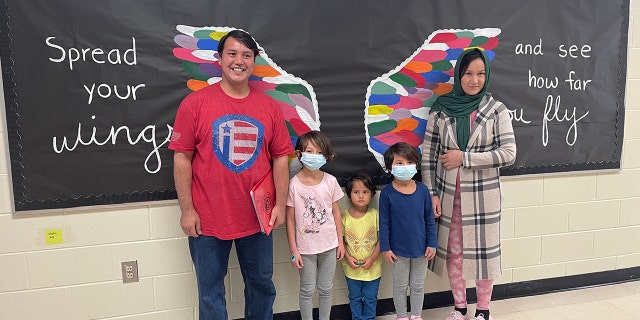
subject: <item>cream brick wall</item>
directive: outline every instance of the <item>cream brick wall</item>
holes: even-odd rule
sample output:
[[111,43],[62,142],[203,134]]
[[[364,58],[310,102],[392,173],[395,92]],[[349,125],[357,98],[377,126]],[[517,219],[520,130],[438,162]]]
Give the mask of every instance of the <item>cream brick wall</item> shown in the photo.
[[619,256],[617,257],[616,262],[616,269],[618,269],[634,267],[640,266],[640,254],[630,254],[632,255]]
[[559,176],[552,176],[546,177],[543,181],[543,203],[546,204],[571,203],[589,201],[595,200],[596,194],[597,178],[592,175],[581,175]]
[[535,266],[525,267],[513,269],[513,282],[518,282],[551,278],[561,277],[566,275],[566,264],[541,264]]
[[[640,110],[640,79],[633,79],[628,77],[627,90],[626,94],[627,100],[626,106],[628,110]],[[638,30],[640,30],[640,26],[639,28]],[[636,37],[640,38],[640,36]]]
[[566,276],[575,275],[589,273],[597,272],[601,271],[614,270],[616,265],[616,257],[608,257],[610,258],[595,259],[580,261],[576,261],[570,262],[566,264]]
[[568,226],[570,206],[565,204],[559,205],[519,208],[515,210],[515,237],[521,237],[550,234],[565,233],[568,231]]
[[[40,214],[11,214],[10,176],[4,117],[0,118],[0,275],[0,319],[75,319],[186,320],[197,319],[197,287],[186,240],[178,224],[180,213],[175,201]],[[640,18],[640,0],[631,0],[625,132],[621,171],[503,178],[504,208],[501,224],[503,241],[503,276],[497,280],[497,284],[565,276],[640,266]],[[278,292],[274,308],[277,313],[298,309],[298,273],[288,264],[289,255],[284,228],[274,230],[274,279]],[[236,257],[231,255],[229,275],[226,279],[229,315],[235,319],[243,314],[243,285]],[[122,285],[120,262],[138,260],[140,282]],[[335,278],[334,304],[347,304],[347,293],[342,271],[338,269]],[[448,280],[429,273],[426,285],[427,292],[448,290]],[[392,297],[391,269],[385,265],[379,295],[382,299]],[[63,244],[45,245],[45,230],[63,229]],[[346,199],[340,203],[346,208]]]
[[[635,140],[628,140],[624,141],[622,162],[623,168],[628,169],[640,169],[640,139]],[[640,91],[640,86],[636,90]]]
[[503,258],[502,263],[503,268],[508,269],[520,267],[531,266],[540,264],[541,258],[541,237],[521,237],[523,238],[503,239],[502,244],[502,254]]
[[627,226],[640,225],[640,215],[638,211],[640,207],[640,198],[636,198],[632,199],[621,200],[620,218],[620,226]]
[[[620,212],[620,201],[602,201],[600,202],[587,202],[571,204],[570,206],[569,221],[569,231],[575,231],[596,230],[606,228],[615,228],[620,226],[619,212]],[[602,220],[603,214],[606,214],[607,218]]]

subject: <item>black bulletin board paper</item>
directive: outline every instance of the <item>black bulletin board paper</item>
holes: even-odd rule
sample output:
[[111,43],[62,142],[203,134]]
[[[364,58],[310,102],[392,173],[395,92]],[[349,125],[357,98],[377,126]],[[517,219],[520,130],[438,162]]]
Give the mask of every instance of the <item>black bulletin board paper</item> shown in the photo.
[[412,0],[393,3],[386,1],[222,1],[122,0],[88,1],[5,0],[1,5],[0,47],[15,211],[25,211],[172,199],[176,197],[172,176],[172,154],[166,144],[179,102],[191,91],[185,86],[189,76],[173,53],[178,24],[199,27],[214,26],[239,28],[250,32],[268,55],[279,67],[307,82],[314,92],[321,130],[329,136],[338,156],[324,168],[344,183],[353,172],[366,171],[382,184],[389,179],[368,148],[364,119],[366,92],[372,81],[400,65],[437,30],[495,28],[500,31],[492,65],[490,92],[513,112],[518,151],[516,163],[502,170],[503,175],[511,175],[620,168],[623,133],[629,0],[596,1],[514,0],[474,1]]

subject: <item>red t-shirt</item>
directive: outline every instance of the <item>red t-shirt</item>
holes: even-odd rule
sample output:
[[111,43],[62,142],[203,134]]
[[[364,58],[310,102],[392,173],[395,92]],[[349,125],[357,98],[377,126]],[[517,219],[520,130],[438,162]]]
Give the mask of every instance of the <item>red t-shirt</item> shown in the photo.
[[225,240],[234,239],[261,232],[249,192],[252,187],[270,168],[272,159],[289,154],[294,151],[282,113],[274,100],[255,89],[251,90],[249,95],[242,99],[236,99],[229,96],[221,89],[220,84],[216,83],[188,95],[182,102],[177,113],[169,148],[175,151],[186,152],[194,152],[192,162],[192,192],[193,204],[201,219],[202,234],[219,238]]

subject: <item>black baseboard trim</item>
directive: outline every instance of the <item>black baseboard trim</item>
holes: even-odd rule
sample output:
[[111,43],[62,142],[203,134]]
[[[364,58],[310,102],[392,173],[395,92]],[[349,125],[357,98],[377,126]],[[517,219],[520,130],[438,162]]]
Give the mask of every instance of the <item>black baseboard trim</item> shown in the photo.
[[[498,300],[528,296],[593,287],[639,280],[640,278],[640,266],[629,268],[570,276],[529,281],[505,284],[495,285],[493,291],[492,300]],[[453,306],[453,298],[450,291],[426,293],[423,305],[423,310],[448,306]],[[332,305],[331,315],[331,319],[341,320],[351,319],[351,314],[349,304]],[[377,309],[376,311],[378,316],[394,313],[393,299],[392,298],[378,300]],[[299,311],[291,311],[282,313],[274,314],[273,320],[296,320],[300,319],[300,315]],[[467,296],[469,303],[476,303],[475,287],[467,290]],[[318,316],[317,307],[314,311],[314,318]]]

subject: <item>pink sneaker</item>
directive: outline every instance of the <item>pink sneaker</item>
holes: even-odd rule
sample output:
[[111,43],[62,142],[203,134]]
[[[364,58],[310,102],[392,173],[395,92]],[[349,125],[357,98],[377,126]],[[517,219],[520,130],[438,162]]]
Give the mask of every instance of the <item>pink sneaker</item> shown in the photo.
[[411,319],[412,320],[423,320],[421,316],[413,316],[412,314]]
[[409,318],[407,317],[397,317],[396,320],[409,320]]
[[462,315],[459,311],[455,310],[454,310],[444,319],[447,320],[465,320],[466,318],[466,316]]

